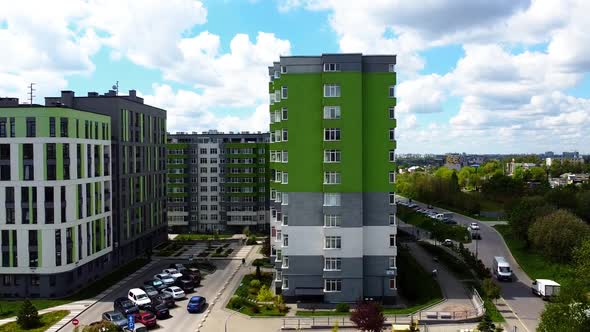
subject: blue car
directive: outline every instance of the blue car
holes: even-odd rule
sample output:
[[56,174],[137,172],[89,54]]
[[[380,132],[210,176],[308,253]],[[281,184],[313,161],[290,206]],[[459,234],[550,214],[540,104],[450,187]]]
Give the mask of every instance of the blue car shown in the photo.
[[199,312],[203,310],[206,304],[206,300],[204,297],[198,296],[195,296],[191,297],[187,304],[187,311],[190,313],[194,313]]

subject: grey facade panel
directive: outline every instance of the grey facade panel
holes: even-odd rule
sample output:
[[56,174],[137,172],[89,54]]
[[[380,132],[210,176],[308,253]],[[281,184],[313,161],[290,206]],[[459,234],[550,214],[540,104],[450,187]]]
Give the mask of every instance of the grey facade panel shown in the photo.
[[363,265],[365,281],[365,297],[389,297],[397,295],[397,291],[389,288],[389,279],[391,276],[387,274],[386,270],[388,270],[389,258],[393,256],[393,251],[391,256],[363,256]]
[[363,199],[363,217],[364,226],[382,226],[389,225],[389,214],[396,214],[396,205],[389,205],[389,193],[369,192],[362,193]]
[[284,215],[288,215],[289,219],[289,226],[323,226],[323,197],[322,193],[309,193],[291,192],[289,195],[289,205],[283,206],[285,205],[279,206]]

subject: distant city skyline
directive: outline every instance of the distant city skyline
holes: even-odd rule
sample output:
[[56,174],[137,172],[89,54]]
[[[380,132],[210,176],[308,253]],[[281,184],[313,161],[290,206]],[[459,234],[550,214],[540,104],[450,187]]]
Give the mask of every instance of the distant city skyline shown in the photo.
[[105,92],[118,82],[121,92],[136,88],[147,103],[168,110],[168,131],[265,131],[269,123],[267,65],[281,56],[345,52],[397,55],[397,152],[441,153],[451,150],[469,153],[541,153],[545,151],[576,150],[583,154],[589,154],[590,122],[590,55],[587,13],[590,9],[590,2],[581,0],[555,2],[534,0],[466,1],[441,0],[427,8],[420,2],[329,0],[233,0],[105,1],[60,0],[54,1],[23,0],[4,3],[0,16],[0,43],[7,46],[0,55],[0,96],[28,100],[28,83],[35,82],[35,102],[42,104],[45,96],[59,95],[60,90],[73,90],[80,96],[90,91]]

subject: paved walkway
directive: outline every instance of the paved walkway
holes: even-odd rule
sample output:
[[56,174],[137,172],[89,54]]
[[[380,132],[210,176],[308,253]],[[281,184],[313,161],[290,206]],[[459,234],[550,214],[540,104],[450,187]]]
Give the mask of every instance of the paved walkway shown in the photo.
[[[47,332],[52,332],[59,331],[64,326],[71,322],[71,320],[103,298],[114,289],[118,288],[123,284],[141,274],[157,262],[154,258],[151,262],[146,265],[109,288],[96,296],[92,298],[73,302],[66,304],[41,310],[38,311],[41,314],[61,310],[69,310],[71,313],[48,329]],[[0,320],[0,325],[11,322],[16,320],[16,316]]]

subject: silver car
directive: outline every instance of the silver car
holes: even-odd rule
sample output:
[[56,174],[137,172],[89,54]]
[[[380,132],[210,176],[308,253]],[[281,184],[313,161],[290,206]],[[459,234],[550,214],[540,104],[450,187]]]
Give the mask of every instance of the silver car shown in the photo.
[[120,312],[114,311],[110,311],[102,314],[102,319],[113,323],[121,328],[123,328],[127,326],[128,322],[127,318],[123,316]]

